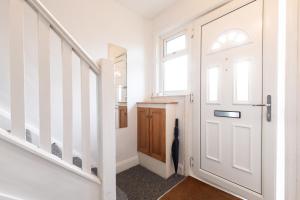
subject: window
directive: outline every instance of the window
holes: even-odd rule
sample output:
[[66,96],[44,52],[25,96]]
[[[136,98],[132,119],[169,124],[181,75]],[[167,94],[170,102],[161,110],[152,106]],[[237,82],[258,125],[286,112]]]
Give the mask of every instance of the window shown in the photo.
[[186,49],[186,36],[185,34],[170,40],[166,42],[166,54],[168,55],[178,52],[178,51]]
[[176,94],[176,95],[180,94],[184,94],[188,88],[188,50],[187,35],[184,31],[180,33],[164,39],[162,41],[163,44],[161,48],[162,55],[160,63],[159,77],[159,94],[164,95]]

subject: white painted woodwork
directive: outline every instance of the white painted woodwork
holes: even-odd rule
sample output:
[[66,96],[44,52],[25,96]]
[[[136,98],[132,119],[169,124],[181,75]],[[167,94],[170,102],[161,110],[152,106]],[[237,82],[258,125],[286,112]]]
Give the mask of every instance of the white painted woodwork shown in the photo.
[[55,144],[59,145],[62,150],[63,142],[63,84],[62,49],[62,38],[50,27],[50,81],[50,86],[51,102],[50,100],[51,108],[51,144]]
[[24,81],[25,93],[24,91],[25,103],[25,128],[32,133],[31,138],[32,143],[38,146],[39,144],[39,78],[38,43],[38,15],[36,11],[31,8],[28,4],[25,4],[24,13],[24,59],[25,57]]
[[24,83],[24,42],[23,44],[24,36],[24,31],[23,27],[24,23],[24,0],[11,0],[9,3],[9,11],[10,21],[9,25],[10,29],[10,73],[11,103],[11,130],[12,134],[20,138],[25,139],[25,122]]
[[68,199],[77,200],[88,199],[95,200],[99,200],[101,195],[100,191],[101,185],[99,178],[90,174],[84,172],[76,166],[69,164],[59,158],[44,151],[29,143],[15,137],[0,129],[0,151],[3,155],[0,160],[1,167],[0,174],[1,179],[0,184],[1,192],[5,192],[8,196],[18,197],[25,200],[35,199],[52,200],[64,200]]
[[[72,199],[76,200],[83,199],[100,199],[101,194],[100,179],[95,176],[90,174],[91,170],[90,159],[91,155],[90,146],[90,83],[89,79],[91,69],[97,74],[97,84],[100,79],[100,68],[85,52],[63,27],[59,24],[43,5],[37,0],[9,0],[9,8],[7,8],[9,15],[9,40],[10,48],[6,48],[10,55],[11,114],[12,128],[12,134],[0,129],[1,154],[6,155],[0,160],[1,168],[0,176],[2,180],[0,184],[0,198],[9,199],[59,199]],[[39,94],[36,96],[39,101],[39,110],[39,124],[40,130],[35,130],[33,134],[40,132],[40,139],[38,147],[33,143],[26,142],[25,135],[24,64],[24,58],[30,51],[25,52],[24,47],[24,7],[28,5],[32,7],[37,14],[37,29],[32,30],[32,27],[26,26],[31,31],[37,32],[38,49],[38,76]],[[59,109],[63,114],[63,131],[64,135],[62,147],[63,153],[63,160],[51,154],[51,122],[51,71],[50,62],[51,58],[50,45],[50,26],[62,38],[62,52],[59,51],[59,58],[55,58],[60,64],[62,61],[63,69],[63,100],[60,105],[63,105],[63,109]],[[73,94],[72,85],[72,49],[80,56],[81,61],[82,99],[82,119],[83,146],[82,157],[84,170],[82,170],[72,164],[72,155],[73,111],[72,98]],[[114,103],[112,94],[109,102]],[[111,134],[114,130],[107,131],[107,135]],[[45,184],[40,184],[40,180],[45,180]],[[27,37],[27,40],[27,48],[30,41]],[[113,88],[113,81],[106,84],[111,84]],[[115,192],[110,192],[110,196],[114,194]],[[31,188],[36,188],[33,193]],[[80,193],[74,193],[74,191],[80,191]],[[113,172],[115,177],[115,171],[108,169]],[[99,110],[95,111],[98,115]],[[62,54],[62,60],[59,59]]]
[[67,42],[81,58],[85,60],[88,64],[97,74],[101,71],[99,67],[87,53],[79,44],[73,37],[58,21],[49,11],[39,0],[27,0],[26,2],[30,4],[31,6],[37,10],[40,15],[44,17],[49,24],[51,24],[51,28],[58,34],[63,38],[63,40]]
[[9,5],[9,0],[3,0],[1,1],[0,2],[0,30],[1,34],[0,41],[0,92],[0,127],[5,130],[10,130],[11,128],[10,111],[10,70],[9,61],[10,57],[9,46],[10,41],[9,40]]
[[206,142],[205,140],[206,146],[206,150],[205,148],[206,154],[206,158],[219,162],[221,161],[221,140],[222,130],[221,132],[222,126],[221,128],[220,122],[216,121],[207,121],[206,124],[205,130],[210,133],[210,134],[206,136]]
[[21,200],[23,199],[14,196],[8,195],[4,193],[0,193],[0,199],[3,200]]
[[[285,199],[287,200],[300,199],[300,154],[297,154],[297,148],[300,149],[300,145],[299,141],[300,137],[299,133],[300,131],[300,114],[299,91],[300,87],[299,83],[300,79],[299,74],[300,70],[299,69],[300,65],[299,42],[300,35],[299,28],[300,23],[299,18],[299,5],[300,7],[299,1],[295,0],[290,1],[286,1],[286,31],[286,48],[284,49],[286,52],[286,65],[285,63],[286,71],[286,81],[285,85],[286,89],[285,102],[286,109],[285,122],[285,132],[286,164],[285,170],[286,174],[285,183]],[[285,26],[285,23],[280,26]],[[294,42],[298,40],[298,43]],[[298,167],[298,173],[296,172]]]
[[[202,33],[201,90],[201,96],[203,100],[201,103],[201,148],[199,153],[201,156],[201,169],[223,178],[236,184],[261,194],[262,192],[262,171],[261,167],[262,151],[262,142],[261,138],[262,132],[262,107],[253,107],[252,104],[262,104],[262,36],[262,8],[259,2],[256,1],[207,24],[202,27]],[[241,119],[225,118],[214,116],[214,110],[235,111],[241,111]]]
[[227,13],[233,12],[237,9],[246,5],[253,1],[249,0],[235,0],[204,15],[195,21],[193,45],[193,71],[192,69],[194,102],[192,107],[193,111],[193,130],[191,139],[192,145],[193,164],[191,168],[192,174],[202,180],[206,180],[210,184],[228,192],[236,194],[246,199],[256,200],[267,199],[276,199],[276,139],[275,135],[277,134],[277,115],[283,113],[278,113],[277,104],[277,79],[278,75],[277,68],[277,60],[279,56],[278,51],[278,25],[281,21],[278,17],[278,1],[268,0],[256,0],[263,8],[263,48],[263,103],[267,102],[266,95],[272,95],[272,115],[273,119],[270,123],[266,119],[266,108],[263,109],[262,118],[262,154],[262,194],[259,194],[239,185],[233,183],[220,177],[201,169],[200,166],[199,146],[200,136],[200,103],[201,97],[200,90],[200,61],[202,36],[201,33],[201,27],[206,24],[223,16]]
[[114,107],[115,109],[114,78],[114,68],[112,63],[108,60],[100,60],[101,72],[101,79],[98,75],[99,85],[99,101],[101,102],[99,108],[99,126],[101,127],[100,131],[99,144],[100,162],[99,174],[102,180],[102,199],[109,200],[116,200],[116,139],[115,118]]
[[38,47],[39,69],[39,95],[40,127],[40,147],[46,151],[51,153],[51,91],[50,64],[50,25],[43,17],[39,15],[38,30]]
[[90,92],[89,86],[90,88],[90,80],[89,82],[90,74],[89,67],[82,59],[81,62],[81,112],[82,132],[81,130],[82,136],[82,166],[84,171],[90,173],[91,169],[91,160],[90,141],[90,95],[89,90]]
[[[174,131],[176,115],[176,109],[177,103],[173,104],[157,103],[150,104],[152,103],[138,103],[137,105],[138,107],[149,108],[158,108],[165,109],[166,113],[165,125],[166,143],[165,147],[166,149],[166,161],[165,163],[151,157],[145,154],[139,152],[138,154],[140,163],[140,165],[144,167],[162,177],[166,179],[168,178],[175,173],[174,166],[172,160],[171,153],[171,149],[174,138]],[[178,123],[182,123],[184,122],[180,122]]]
[[73,131],[73,106],[72,85],[72,49],[64,40],[62,43],[62,49],[63,81],[63,152],[62,150],[63,159],[69,163],[72,163],[73,151],[72,153],[73,148],[72,141],[73,141],[72,137]]

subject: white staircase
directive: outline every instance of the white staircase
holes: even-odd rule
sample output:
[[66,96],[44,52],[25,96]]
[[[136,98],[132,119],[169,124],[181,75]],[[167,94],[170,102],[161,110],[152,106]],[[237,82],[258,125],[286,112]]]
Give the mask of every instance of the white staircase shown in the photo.
[[[103,60],[97,65],[75,40],[38,0],[0,0],[0,61],[0,73],[8,69],[9,88],[1,87],[6,81],[4,73],[0,74],[0,199],[31,200],[84,200],[115,199],[115,161],[114,110],[113,81],[113,68],[109,61]],[[29,80],[25,73],[27,59],[31,52],[27,52],[30,41],[26,41],[25,9],[29,6],[36,17],[33,21],[38,28],[31,33],[37,36],[37,45],[35,49],[37,56],[36,64],[37,68],[37,85],[31,87],[36,90],[37,103],[28,109],[27,100]],[[59,93],[53,92],[53,77],[60,76],[52,73],[53,67],[51,52],[51,37],[53,33],[59,38],[60,50],[55,63],[60,62],[61,70],[60,78],[61,82],[61,100],[54,104],[52,100]],[[79,71],[80,84],[78,89],[74,83],[74,54],[79,60]],[[36,123],[30,123],[26,118],[32,107],[37,116]],[[79,94],[78,103],[74,102],[75,92]],[[58,120],[53,113],[58,111],[61,115]],[[61,140],[56,138],[57,133],[61,133]],[[78,109],[79,106],[80,118],[76,118]],[[9,108],[5,108],[5,102],[9,104]],[[62,124],[57,126],[53,128],[54,123]]]

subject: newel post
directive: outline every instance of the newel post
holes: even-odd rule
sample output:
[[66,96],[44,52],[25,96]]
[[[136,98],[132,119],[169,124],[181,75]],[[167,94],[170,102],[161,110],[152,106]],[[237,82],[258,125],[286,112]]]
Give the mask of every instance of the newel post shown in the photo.
[[116,147],[115,124],[115,113],[114,109],[115,105],[114,82],[114,68],[112,63],[108,60],[103,59],[99,63],[101,67],[101,72],[98,78],[99,82],[99,95],[100,105],[99,111],[100,115],[99,119],[100,121],[99,125],[100,135],[99,141],[100,163],[100,176],[102,179],[102,195],[102,199],[109,200],[116,200]]

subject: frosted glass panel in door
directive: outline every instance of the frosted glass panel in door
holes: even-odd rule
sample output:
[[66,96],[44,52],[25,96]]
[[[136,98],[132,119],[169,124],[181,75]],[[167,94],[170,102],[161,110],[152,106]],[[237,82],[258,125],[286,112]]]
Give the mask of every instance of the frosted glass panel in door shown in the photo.
[[250,72],[251,62],[247,61],[239,61],[234,64],[234,71],[235,69],[234,76],[234,93],[235,103],[247,103],[249,100],[249,78]]
[[219,68],[217,67],[213,67],[208,69],[208,78],[207,76],[208,82],[207,81],[208,87],[208,102],[211,103],[216,103],[218,101],[219,83]]

